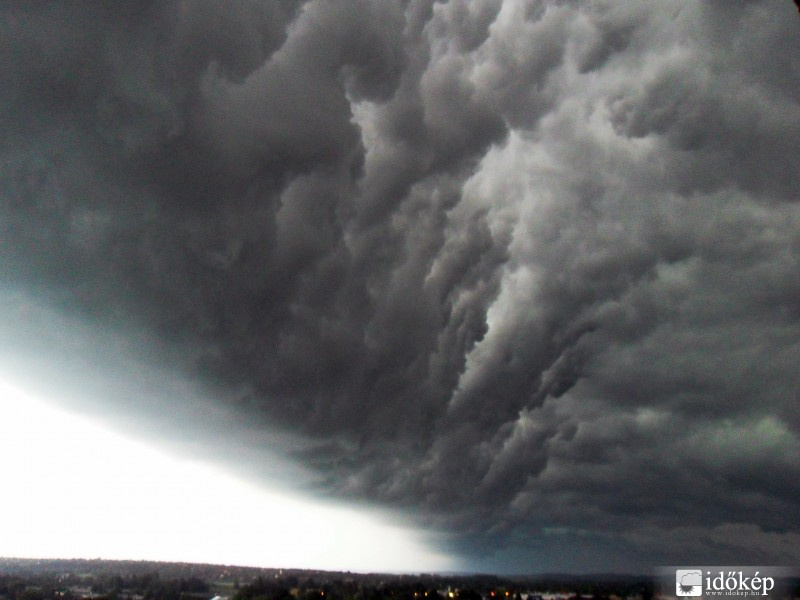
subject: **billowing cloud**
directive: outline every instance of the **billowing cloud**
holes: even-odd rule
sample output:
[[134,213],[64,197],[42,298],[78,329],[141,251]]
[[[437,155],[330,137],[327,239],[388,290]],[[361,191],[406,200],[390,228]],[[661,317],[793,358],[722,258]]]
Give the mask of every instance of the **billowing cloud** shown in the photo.
[[[17,325],[4,331],[19,356],[46,328],[35,315],[59,313],[139,358],[205,388],[212,409],[202,409],[224,436],[248,441],[235,460],[257,462],[285,434],[284,452],[308,468],[315,493],[400,509],[435,532],[470,568],[507,570],[644,568],[652,564],[797,562],[798,542],[800,300],[800,174],[793,159],[800,154],[800,21],[786,2],[451,1],[447,2],[147,3],[112,10],[97,4],[16,6],[3,8],[0,264],[7,313]],[[180,394],[161,398],[146,411],[127,395],[109,401],[114,412],[177,423],[182,413]],[[74,351],[74,341],[56,335],[45,350],[55,356]]]

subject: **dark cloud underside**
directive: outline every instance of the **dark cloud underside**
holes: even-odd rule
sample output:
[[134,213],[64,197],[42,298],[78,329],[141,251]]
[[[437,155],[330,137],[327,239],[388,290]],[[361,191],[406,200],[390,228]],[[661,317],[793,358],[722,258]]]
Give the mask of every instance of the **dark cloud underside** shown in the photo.
[[[296,437],[291,454],[315,474],[317,493],[398,508],[437,532],[470,568],[508,570],[595,570],[693,562],[784,564],[800,561],[800,426],[797,365],[800,361],[800,169],[800,23],[790,2],[503,2],[238,2],[9,4],[1,10],[0,267],[8,319],[25,323],[28,298],[101,331],[123,332],[138,355],[215,390],[219,409],[247,421],[248,432],[282,430]],[[137,409],[119,400],[114,410]]]

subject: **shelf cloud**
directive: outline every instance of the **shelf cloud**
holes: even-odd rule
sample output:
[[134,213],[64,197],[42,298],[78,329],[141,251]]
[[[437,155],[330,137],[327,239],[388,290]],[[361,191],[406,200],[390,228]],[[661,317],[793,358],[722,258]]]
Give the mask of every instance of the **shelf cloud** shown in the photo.
[[[788,564],[800,561],[800,415],[797,411],[800,355],[800,24],[793,3],[780,1],[575,2],[571,1],[185,2],[10,4],[1,9],[0,274],[3,292],[6,356],[80,355],[100,370],[111,355],[92,351],[93,339],[205,390],[203,406],[184,406],[192,395],[163,394],[145,406],[131,393],[108,399],[104,411],[122,425],[141,416],[190,441],[195,430],[247,443],[218,457],[240,467],[277,451],[310,473],[303,485],[317,496],[393,509],[436,534],[439,545],[469,569],[502,571],[643,569],[656,564]],[[53,331],[57,319],[67,319],[84,337]],[[194,410],[186,427],[179,415]]]

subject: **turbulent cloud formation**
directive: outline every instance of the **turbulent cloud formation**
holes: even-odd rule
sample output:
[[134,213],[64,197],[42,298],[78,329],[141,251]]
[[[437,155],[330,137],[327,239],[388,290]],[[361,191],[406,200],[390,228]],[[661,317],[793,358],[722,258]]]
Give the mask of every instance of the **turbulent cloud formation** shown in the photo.
[[[117,331],[140,356],[213,389],[230,437],[245,423],[258,459],[258,431],[281,430],[294,439],[287,452],[310,470],[318,494],[396,508],[435,531],[467,568],[504,571],[642,569],[655,564],[785,564],[800,561],[800,396],[800,169],[800,22],[791,3],[779,1],[574,2],[570,1],[249,2],[215,3],[188,0],[178,3],[9,5],[3,8],[0,268],[10,320],[30,324],[29,299],[100,331]],[[174,413],[175,397],[162,401],[163,419]]]

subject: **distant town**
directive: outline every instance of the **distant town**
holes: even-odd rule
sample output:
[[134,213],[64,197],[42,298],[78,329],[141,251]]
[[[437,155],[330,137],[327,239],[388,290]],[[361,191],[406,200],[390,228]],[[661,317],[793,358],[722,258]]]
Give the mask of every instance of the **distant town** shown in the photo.
[[502,577],[490,575],[394,574],[337,572],[311,570],[256,568],[202,564],[137,561],[75,560],[37,560],[0,558],[0,600],[387,600],[651,600],[653,596],[652,584],[647,577],[610,577],[606,580],[554,575],[535,578]]
[[[394,574],[337,572],[313,570],[245,567],[203,564],[139,561],[73,560],[48,560],[0,558],[0,600],[658,600],[675,596],[655,588],[650,576],[600,575],[573,575],[505,576],[470,574]],[[800,582],[795,581],[786,595],[787,599],[800,599]]]

